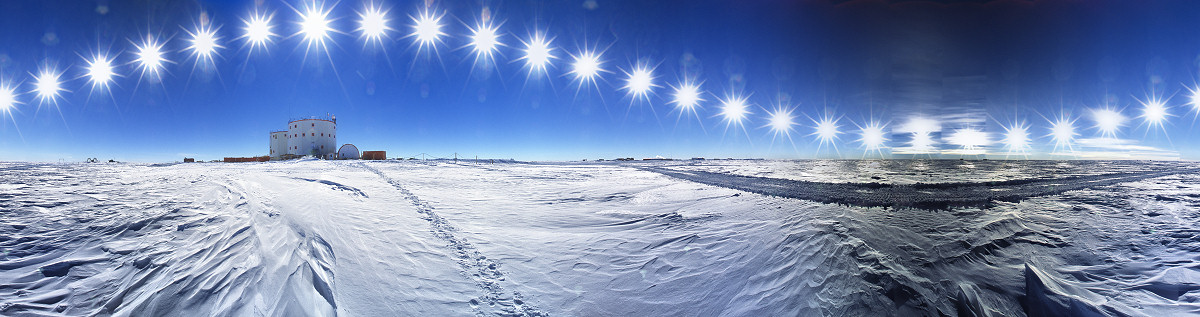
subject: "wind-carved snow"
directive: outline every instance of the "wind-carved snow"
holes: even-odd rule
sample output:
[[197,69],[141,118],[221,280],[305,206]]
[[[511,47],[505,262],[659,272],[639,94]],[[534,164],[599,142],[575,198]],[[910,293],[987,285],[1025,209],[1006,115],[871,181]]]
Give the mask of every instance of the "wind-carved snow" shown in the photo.
[[396,181],[380,171],[363,164],[357,165],[374,173],[396,188],[404,198],[414,205],[425,220],[429,222],[432,231],[436,237],[446,242],[460,267],[466,274],[482,288],[484,295],[477,299],[473,299],[469,302],[478,314],[500,315],[507,316],[545,316],[545,314],[527,302],[519,292],[506,290],[499,282],[505,279],[504,273],[500,269],[500,263],[489,259],[473,247],[468,241],[456,235],[459,230],[437,214],[433,206],[419,198]]
[[[209,163],[162,165],[0,163],[0,315],[439,315],[902,316],[925,315],[970,316],[1171,316],[1200,315],[1200,177],[1190,162],[735,161],[583,164],[578,163],[452,164],[448,162],[299,161],[233,164]],[[758,194],[753,185],[765,178],[802,180],[804,186],[850,181],[933,193],[1005,187],[1032,194],[941,208],[875,207]],[[706,184],[725,175],[747,176],[739,189]],[[705,176],[698,182],[660,174],[653,169]],[[1045,185],[1082,180],[1090,182],[1063,192]],[[799,184],[778,181],[776,189]],[[856,196],[824,190],[827,195]]]

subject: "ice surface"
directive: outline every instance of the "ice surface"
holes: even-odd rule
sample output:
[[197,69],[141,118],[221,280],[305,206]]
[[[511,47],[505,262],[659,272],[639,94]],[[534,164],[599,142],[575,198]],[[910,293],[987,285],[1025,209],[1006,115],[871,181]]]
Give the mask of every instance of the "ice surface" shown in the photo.
[[[886,315],[1010,316],[1159,316],[1200,315],[1200,185],[1199,164],[1183,162],[731,161],[612,164],[455,164],[448,162],[366,162],[309,160],[265,163],[206,163],[165,165],[0,163],[0,315],[581,315],[873,316]],[[893,191],[894,200],[916,203],[875,204],[859,199],[883,187]],[[967,197],[973,203],[921,204],[946,197]],[[981,190],[1020,195],[978,197]]]

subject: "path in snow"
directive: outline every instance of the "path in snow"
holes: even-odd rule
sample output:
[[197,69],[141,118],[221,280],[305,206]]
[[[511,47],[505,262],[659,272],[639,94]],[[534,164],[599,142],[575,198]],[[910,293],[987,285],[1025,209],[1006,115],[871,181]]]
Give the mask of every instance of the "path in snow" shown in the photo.
[[[525,300],[522,294],[515,291],[509,292],[499,283],[505,279],[504,273],[500,271],[500,263],[490,259],[483,255],[466,240],[456,235],[459,230],[452,225],[444,218],[438,215],[430,204],[422,200],[399,183],[382,172],[365,164],[355,164],[374,173],[398,190],[403,197],[416,207],[423,219],[429,222],[433,235],[447,243],[450,252],[455,258],[460,267],[483,291],[484,295],[469,302],[479,315],[486,313],[507,316],[548,316]],[[499,310],[494,312],[487,309],[482,305]]]

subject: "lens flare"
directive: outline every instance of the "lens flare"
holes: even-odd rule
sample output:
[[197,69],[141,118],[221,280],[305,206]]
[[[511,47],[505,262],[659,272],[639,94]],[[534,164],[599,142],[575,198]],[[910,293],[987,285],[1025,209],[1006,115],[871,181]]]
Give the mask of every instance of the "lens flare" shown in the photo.
[[224,47],[218,44],[218,38],[215,30],[206,26],[198,28],[194,31],[187,31],[190,37],[188,50],[190,50],[197,63],[202,63],[212,64],[214,60],[213,56],[216,55],[216,50]]
[[331,20],[329,19],[330,9],[317,8],[315,2],[303,12],[298,23],[300,28],[296,35],[302,35],[310,49],[313,47],[319,47],[324,48],[326,42],[330,37],[330,32],[335,30],[330,26]]
[[1200,87],[1186,87],[1190,93],[1188,105],[1189,103],[1192,107],[1193,111],[1200,113]]
[[653,70],[645,65],[639,65],[632,70],[634,71],[626,73],[626,84],[622,87],[626,92],[626,93],[636,99],[648,100],[649,95],[654,87],[658,87],[654,82]]
[[255,13],[249,20],[243,20],[244,25],[243,29],[244,33],[242,37],[246,39],[252,50],[256,47],[260,47],[266,50],[266,45],[272,41],[272,37],[278,36],[272,31],[273,27],[271,23],[272,16]]
[[436,15],[425,9],[419,16],[410,17],[414,24],[411,25],[413,31],[408,35],[415,38],[418,45],[418,51],[428,46],[432,47],[446,34],[441,31],[442,27],[441,20],[444,15]]
[[1077,134],[1074,126],[1075,120],[1073,119],[1069,119],[1064,114],[1051,123],[1050,134],[1055,143],[1055,150],[1065,149],[1073,152],[1072,145]]
[[940,133],[942,130],[942,123],[933,118],[918,115],[909,117],[907,121],[894,129],[894,132],[907,134],[911,134],[909,139],[904,147],[897,148],[893,153],[921,155],[928,155],[935,154],[939,149],[935,133]]
[[933,151],[936,144],[934,140],[932,132],[928,131],[918,131],[913,133],[912,137],[908,145],[915,151],[920,152],[929,152]]
[[580,86],[587,84],[594,84],[602,70],[602,62],[598,53],[591,51],[585,51],[573,57],[572,68],[569,73],[574,75]]
[[838,136],[841,132],[839,123],[840,119],[829,116],[824,116],[817,119],[813,119],[814,125],[814,132],[811,134],[817,137],[821,144],[827,144],[825,143],[833,144],[833,142],[839,138]]
[[721,102],[722,104],[721,115],[727,126],[731,125],[742,126],[743,122],[750,113],[747,103],[747,98],[735,95],[732,95]]
[[784,136],[790,139],[790,134],[793,130],[793,126],[795,125],[793,113],[790,109],[777,108],[769,113],[767,128],[768,126],[774,134],[775,137]]
[[961,154],[985,154],[984,148],[990,144],[991,142],[987,133],[973,128],[963,128],[955,131],[947,140],[949,144],[960,146],[965,151]]
[[393,30],[388,24],[387,12],[378,7],[374,7],[365,9],[359,16],[359,29],[360,35],[366,42],[380,44],[382,43],[382,38],[386,35],[387,31]]
[[1150,127],[1164,128],[1164,124],[1168,117],[1172,116],[1168,111],[1169,108],[1161,97],[1153,96],[1155,97],[1147,97],[1145,101],[1139,100],[1139,102],[1142,106],[1142,114],[1138,117],[1142,118],[1144,123]]
[[135,49],[136,61],[143,76],[158,76],[165,66],[164,64],[170,62],[165,58],[162,50],[163,44],[159,43],[157,39],[152,35],[148,35],[143,43],[139,45],[135,44]]
[[1009,154],[1027,154],[1031,149],[1031,140],[1028,129],[1029,129],[1028,125],[1021,123],[1017,123],[1007,127],[1004,127],[1005,131],[1003,142],[1006,149]]
[[884,147],[885,143],[887,139],[884,131],[885,125],[877,121],[872,121],[861,127],[858,141],[867,152],[874,151],[881,151]]
[[106,89],[116,75],[112,64],[113,60],[102,54],[98,54],[91,59],[87,61],[86,73],[92,85],[92,89],[94,90],[98,88]]
[[553,49],[550,44],[550,40],[540,33],[536,33],[530,38],[529,42],[523,42],[525,47],[523,56],[519,58],[525,61],[526,65],[530,74],[537,73],[544,73],[549,65],[551,60],[557,58],[553,53]]
[[1126,117],[1116,110],[1115,109],[1104,109],[1092,109],[1092,116],[1095,123],[1095,128],[1099,130],[1103,137],[1115,137],[1119,130],[1124,124]]
[[49,68],[43,68],[34,79],[35,92],[42,103],[56,103],[60,93],[65,90],[61,86],[61,73]]
[[9,113],[20,103],[17,99],[17,93],[14,87],[7,85],[0,81],[0,110],[7,114]]
[[673,102],[676,106],[684,112],[694,112],[701,102],[705,101],[701,96],[702,92],[701,92],[699,84],[687,82],[674,89]]
[[471,30],[470,43],[476,55],[476,59],[483,58],[490,60],[494,52],[498,51],[498,47],[502,45],[499,41],[498,27],[493,25],[481,23]]

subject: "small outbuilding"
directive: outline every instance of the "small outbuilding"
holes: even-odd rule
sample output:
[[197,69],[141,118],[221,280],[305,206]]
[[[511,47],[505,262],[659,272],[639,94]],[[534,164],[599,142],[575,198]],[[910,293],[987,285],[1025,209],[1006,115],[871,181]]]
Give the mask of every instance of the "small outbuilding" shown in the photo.
[[386,151],[362,151],[362,159],[367,160],[386,160]]
[[337,159],[361,159],[361,154],[359,150],[355,145],[351,144],[345,144],[340,147],[337,153]]

